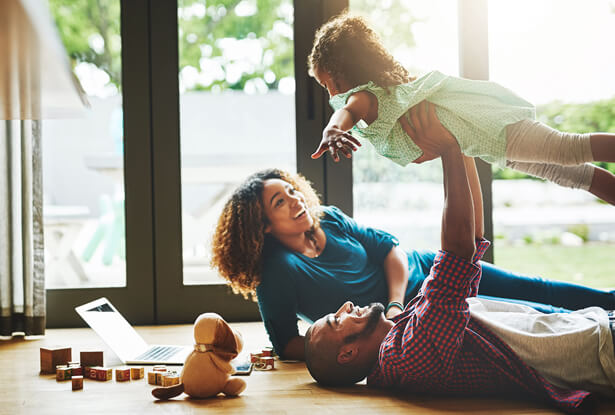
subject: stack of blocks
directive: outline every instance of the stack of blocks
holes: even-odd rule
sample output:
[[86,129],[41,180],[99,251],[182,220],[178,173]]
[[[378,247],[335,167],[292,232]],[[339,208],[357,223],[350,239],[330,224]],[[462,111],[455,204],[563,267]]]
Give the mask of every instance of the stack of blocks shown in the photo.
[[[80,352],[80,362],[71,362],[72,351],[69,347],[55,347],[53,348],[40,348],[40,354],[41,374],[51,374],[55,373],[57,381],[72,380],[72,390],[83,390],[83,379],[87,378],[102,381],[107,381],[112,379],[113,375],[112,369],[103,366],[103,351],[84,351]],[[144,367],[125,367],[116,369],[116,381],[138,380],[144,377]]]

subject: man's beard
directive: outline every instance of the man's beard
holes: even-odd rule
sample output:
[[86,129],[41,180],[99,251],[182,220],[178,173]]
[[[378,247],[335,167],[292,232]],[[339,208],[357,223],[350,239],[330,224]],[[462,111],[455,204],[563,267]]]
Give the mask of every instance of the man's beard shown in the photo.
[[368,320],[364,328],[359,332],[348,336],[343,339],[345,344],[351,343],[361,338],[369,337],[375,330],[379,322],[381,317],[384,313],[385,307],[380,303],[371,303],[367,311],[368,315]]

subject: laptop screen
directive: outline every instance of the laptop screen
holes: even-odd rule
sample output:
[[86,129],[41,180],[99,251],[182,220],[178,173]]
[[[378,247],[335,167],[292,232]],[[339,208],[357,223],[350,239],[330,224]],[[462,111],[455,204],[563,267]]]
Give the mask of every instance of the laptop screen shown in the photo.
[[81,306],[74,308],[77,312],[86,322],[123,361],[133,358],[147,349],[148,345],[136,331],[107,299],[103,297]]

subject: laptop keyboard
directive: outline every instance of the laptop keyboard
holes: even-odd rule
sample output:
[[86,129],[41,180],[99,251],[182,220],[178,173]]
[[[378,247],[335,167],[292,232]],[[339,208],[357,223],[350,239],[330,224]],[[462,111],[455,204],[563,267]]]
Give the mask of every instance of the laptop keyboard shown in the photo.
[[146,352],[135,358],[135,360],[152,361],[164,361],[178,352],[182,349],[182,347],[168,346],[156,346],[146,351]]

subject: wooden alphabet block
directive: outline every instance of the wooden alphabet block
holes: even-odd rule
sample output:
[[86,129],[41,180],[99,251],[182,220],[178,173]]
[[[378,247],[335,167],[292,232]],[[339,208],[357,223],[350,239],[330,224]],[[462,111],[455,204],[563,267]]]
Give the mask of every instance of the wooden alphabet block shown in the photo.
[[144,377],[144,367],[140,366],[142,367],[132,367],[130,368],[131,378],[133,380],[138,380]]
[[129,381],[130,379],[130,368],[116,368],[115,373],[115,375],[116,381],[120,382],[125,381]]
[[82,390],[83,388],[83,376],[73,376],[72,379],[72,389],[73,391],[78,390]]
[[103,359],[103,351],[80,351],[80,364],[85,367],[104,366]]
[[112,379],[112,374],[113,372],[111,368],[103,367],[98,367],[100,368],[96,368],[97,380],[102,381],[108,381]]
[[46,348],[40,347],[40,374],[56,374],[56,366],[63,365],[67,365],[72,358],[72,351],[70,347],[58,347]]

